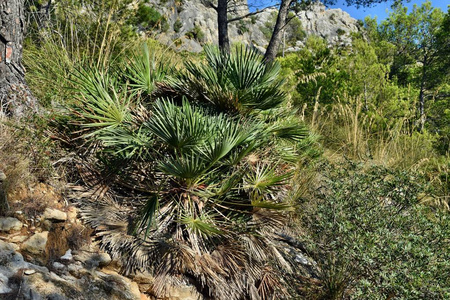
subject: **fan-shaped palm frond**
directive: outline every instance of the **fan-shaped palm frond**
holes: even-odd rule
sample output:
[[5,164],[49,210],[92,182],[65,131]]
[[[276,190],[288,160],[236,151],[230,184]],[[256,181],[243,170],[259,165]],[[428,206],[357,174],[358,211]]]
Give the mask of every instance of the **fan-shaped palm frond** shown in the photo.
[[154,109],[152,117],[145,125],[158,137],[169,146],[177,150],[182,151],[197,145],[205,138],[206,130],[208,125],[198,110],[193,110],[191,106],[186,102],[180,107],[176,106],[172,101],[157,101],[154,106]]
[[149,155],[150,150],[154,145],[154,136],[145,128],[138,128],[134,130],[130,130],[130,128],[122,128],[118,128],[103,130],[102,135],[98,135],[98,139],[103,142],[106,147],[110,148],[112,152],[116,155],[126,158],[138,157],[142,158]]
[[253,171],[250,171],[246,178],[246,183],[245,187],[260,193],[264,193],[275,187],[285,184],[287,180],[291,177],[290,173],[277,174],[278,164],[270,165],[266,164],[258,163],[256,167]]
[[132,90],[140,94],[144,93],[148,96],[152,95],[158,83],[170,81],[169,77],[175,70],[161,57],[157,57],[156,53],[149,50],[147,43],[143,43],[141,51],[133,53],[130,60],[127,62],[124,75],[129,81],[129,85]]
[[77,90],[81,96],[77,98],[80,104],[76,106],[75,116],[77,116],[76,121],[83,128],[88,130],[88,136],[98,135],[104,131],[114,129],[131,120],[129,107],[132,99],[126,92],[126,87],[121,87],[114,78],[104,73],[97,70],[86,69],[80,70],[75,74],[73,82],[77,85]]
[[230,54],[221,53],[216,47],[205,47],[206,60],[206,64],[202,64],[186,63],[187,73],[181,76],[178,80],[173,82],[173,86],[179,93],[192,99],[214,105],[215,109],[222,111],[237,112],[247,114],[253,110],[265,110],[274,108],[280,105],[285,99],[285,94],[280,89],[282,81],[277,78],[280,70],[280,65],[277,63],[266,64],[261,56],[251,49],[242,47],[236,49]]

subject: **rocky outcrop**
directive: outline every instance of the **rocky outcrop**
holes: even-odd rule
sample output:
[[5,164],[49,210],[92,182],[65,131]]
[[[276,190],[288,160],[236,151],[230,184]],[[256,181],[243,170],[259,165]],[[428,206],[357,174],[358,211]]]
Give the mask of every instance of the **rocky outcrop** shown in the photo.
[[350,33],[358,32],[360,29],[357,20],[351,17],[348,13],[343,11],[340,9],[327,9],[322,3],[318,3],[312,6],[310,10],[306,11],[302,11],[297,14],[302,23],[305,31],[307,35],[314,35],[319,36],[327,40],[331,44],[346,45],[351,44],[351,40]]
[[[158,36],[159,40],[180,50],[185,50],[195,52],[201,52],[203,44],[210,43],[217,44],[217,15],[214,9],[205,6],[201,0],[168,1],[163,4],[158,0],[154,0],[150,3],[164,15],[169,25],[169,29]],[[327,9],[322,3],[318,2],[305,11],[300,11],[296,17],[300,20],[302,28],[306,36],[315,35],[326,39],[330,45],[347,45],[351,44],[350,34],[359,31],[358,21],[340,9]],[[267,32],[271,33],[277,13],[277,9],[268,9],[252,17],[235,22],[229,23],[229,34],[231,42],[251,45],[264,51],[269,42],[270,36]],[[238,10],[234,15],[243,15],[249,12],[247,2],[243,0]],[[294,51],[303,46],[303,40],[299,39],[291,45],[290,51]],[[300,22],[291,22],[295,27]]]

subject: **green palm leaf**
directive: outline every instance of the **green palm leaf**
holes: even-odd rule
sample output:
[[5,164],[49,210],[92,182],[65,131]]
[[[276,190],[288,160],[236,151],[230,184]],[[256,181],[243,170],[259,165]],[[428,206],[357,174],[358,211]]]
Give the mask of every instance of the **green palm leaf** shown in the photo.
[[194,100],[201,101],[213,105],[213,108],[220,111],[247,114],[252,110],[264,110],[271,109],[278,106],[285,101],[286,95],[280,88],[283,82],[278,79],[280,68],[278,63],[266,64],[261,56],[251,49],[242,47],[237,49],[230,54],[222,53],[215,47],[210,46],[205,48],[206,60],[206,64],[195,64],[190,62],[186,63],[187,74],[180,76],[177,82],[173,84],[174,89],[178,91],[181,95],[185,95]]
[[213,219],[203,214],[197,218],[187,215],[183,215],[179,222],[187,226],[190,230],[196,234],[207,238],[212,236],[224,234],[223,231],[216,227],[212,221]]
[[74,83],[78,85],[78,92],[82,95],[78,100],[82,103],[76,107],[76,113],[80,120],[78,121],[82,127],[95,129],[91,131],[86,136],[92,136],[100,134],[104,130],[111,130],[122,125],[131,120],[129,108],[132,97],[126,93],[126,87],[120,87],[116,80],[105,74],[97,70],[79,70],[75,75]]
[[276,164],[270,165],[268,164],[258,163],[255,170],[249,173],[246,177],[246,183],[245,187],[248,189],[259,192],[261,194],[266,192],[270,190],[274,187],[280,186],[286,184],[288,179],[290,179],[292,175],[290,172],[278,174],[276,170],[279,166]]
[[205,120],[198,109],[193,109],[187,101],[184,101],[182,107],[177,107],[173,102],[166,100],[158,100],[154,106],[154,112],[151,118],[146,124],[146,125],[152,132],[169,146],[182,152],[189,148],[193,147],[201,142],[205,138],[206,124]]
[[203,175],[208,171],[208,167],[204,160],[200,156],[188,155],[183,155],[179,157],[171,157],[159,163],[159,169],[167,175],[170,175],[183,180],[188,183],[186,185],[191,185]]
[[151,229],[156,224],[155,220],[155,216],[159,206],[159,199],[157,194],[154,194],[148,199],[144,207],[142,208],[139,220],[134,230],[134,234],[135,234],[139,231],[141,231],[145,230],[144,237],[144,239],[146,239]]
[[150,96],[154,91],[156,87],[156,83],[169,80],[169,75],[173,73],[173,68],[171,68],[167,62],[162,60],[162,58],[157,58],[155,52],[151,53],[146,42],[142,46],[142,51],[139,53],[134,53],[126,66],[125,77],[129,79],[130,83],[129,85],[134,91],[144,93]]

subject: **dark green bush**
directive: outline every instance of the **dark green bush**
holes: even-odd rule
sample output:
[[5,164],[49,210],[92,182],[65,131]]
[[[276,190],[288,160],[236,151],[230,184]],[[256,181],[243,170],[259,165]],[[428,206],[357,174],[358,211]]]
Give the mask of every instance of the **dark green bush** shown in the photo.
[[182,28],[183,24],[182,23],[179,19],[177,19],[174,24],[173,27],[174,31],[177,33],[179,33],[181,28]]
[[145,4],[145,3],[141,2],[136,13],[135,20],[136,24],[141,26],[145,28],[151,28],[155,27],[158,23],[163,21],[163,17],[162,16],[157,10],[152,7]]
[[341,36],[345,34],[346,32],[346,31],[340,28],[339,27],[336,31],[336,33],[339,35],[337,36]]
[[424,184],[415,176],[407,172],[394,172],[382,167],[374,167],[364,170],[359,166],[349,164],[349,166],[332,167],[328,166],[322,168],[327,174],[322,188],[315,192],[317,199],[302,206],[303,223],[312,237],[309,241],[310,252],[314,253],[322,270],[323,296],[327,299],[340,299],[345,296],[354,299],[450,299],[450,255],[449,251],[450,219],[447,211],[436,211],[418,203]]
[[243,20],[239,20],[238,24],[237,25],[238,33],[242,35],[243,34],[249,31],[249,27],[248,29],[246,22]]
[[195,27],[193,29],[186,33],[186,37],[190,39],[194,39],[200,42],[203,42],[205,37],[204,33],[201,28],[197,25],[195,25]]

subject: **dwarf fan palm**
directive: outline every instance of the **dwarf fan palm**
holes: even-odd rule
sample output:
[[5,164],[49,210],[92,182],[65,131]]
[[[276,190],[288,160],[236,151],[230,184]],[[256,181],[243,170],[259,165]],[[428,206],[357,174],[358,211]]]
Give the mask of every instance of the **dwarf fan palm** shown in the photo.
[[[82,214],[99,231],[104,249],[123,262],[126,271],[138,269],[152,271],[155,277],[154,291],[163,297],[165,288],[182,280],[187,282],[194,280],[201,291],[216,299],[241,299],[245,297],[255,298],[273,293],[282,285],[266,288],[266,278],[282,278],[275,275],[277,267],[289,271],[290,267],[272,241],[271,235],[283,227],[285,216],[284,210],[290,207],[288,183],[296,161],[283,159],[282,152],[296,153],[297,144],[306,134],[306,130],[291,116],[282,121],[270,114],[257,114],[267,109],[276,110],[281,116],[287,113],[278,105],[284,101],[284,94],[277,89],[281,83],[276,76],[278,71],[276,65],[265,65],[260,57],[250,50],[242,49],[229,56],[209,47],[207,54],[209,65],[187,65],[190,75],[185,75],[177,84],[177,88],[201,85],[201,89],[187,95],[180,88],[177,100],[160,98],[138,112],[131,111],[131,105],[127,107],[130,120],[92,135],[100,144],[99,150],[108,154],[111,162],[118,157],[127,162],[120,169],[112,188],[114,197],[131,204],[101,206],[89,200],[85,201]],[[83,121],[79,123],[81,127],[89,127],[88,120],[96,124],[97,118],[81,114]],[[131,206],[139,207],[139,211],[129,211]],[[276,147],[281,140],[284,147]],[[226,102],[220,102],[230,95]]]

